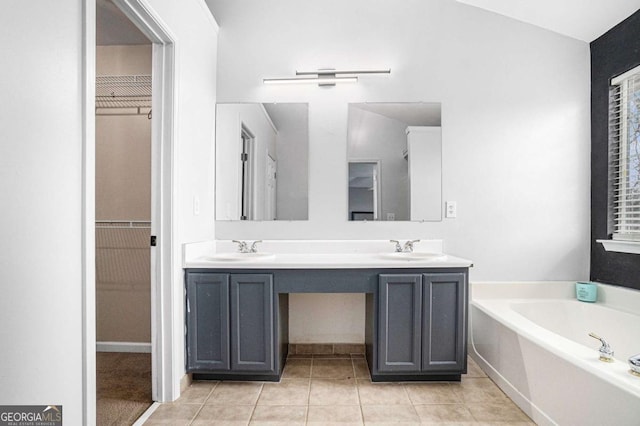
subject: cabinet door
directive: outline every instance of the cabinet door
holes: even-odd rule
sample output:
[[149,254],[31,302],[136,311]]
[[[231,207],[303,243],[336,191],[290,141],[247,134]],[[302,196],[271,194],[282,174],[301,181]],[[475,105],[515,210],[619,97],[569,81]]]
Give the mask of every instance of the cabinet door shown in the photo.
[[273,280],[270,274],[231,274],[231,318],[232,328],[231,332],[232,352],[232,358],[231,365],[233,370],[244,371],[274,371],[274,345]]
[[465,275],[461,273],[443,273],[441,274],[424,274],[423,301],[423,312],[422,367],[423,371],[461,371],[464,367],[466,359],[466,311],[465,307],[466,299],[466,288]]
[[230,366],[229,347],[229,274],[189,273],[187,277],[187,367],[187,371],[210,370],[229,370]]
[[422,276],[418,274],[381,274],[379,278],[378,347],[378,370],[382,372],[404,372],[420,370],[421,311]]

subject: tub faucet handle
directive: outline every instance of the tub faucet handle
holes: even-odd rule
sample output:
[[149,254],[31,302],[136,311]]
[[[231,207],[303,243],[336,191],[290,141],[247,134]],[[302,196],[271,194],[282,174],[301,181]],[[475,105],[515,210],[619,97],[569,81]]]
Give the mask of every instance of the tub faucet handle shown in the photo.
[[640,354],[636,354],[636,355],[630,357],[628,360],[630,368],[630,371],[633,375],[640,376]]
[[391,243],[395,243],[395,251],[397,252],[401,252],[403,251],[402,246],[401,246],[399,241],[397,240],[390,240]]
[[588,335],[600,341],[602,345],[599,350],[599,359],[604,362],[613,362],[614,351],[606,341],[605,339],[599,336],[592,332]]

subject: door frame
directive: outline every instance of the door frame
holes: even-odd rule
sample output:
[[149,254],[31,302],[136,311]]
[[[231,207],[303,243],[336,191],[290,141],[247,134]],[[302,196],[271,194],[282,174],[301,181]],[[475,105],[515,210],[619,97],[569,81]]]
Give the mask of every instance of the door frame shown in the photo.
[[[350,163],[375,164],[374,171],[374,199],[373,201],[374,221],[383,220],[381,217],[382,212],[381,181],[381,159],[348,159],[347,168]],[[347,205],[349,205],[349,198],[347,201]],[[347,193],[347,199],[349,196]]]
[[257,218],[256,179],[256,140],[255,133],[243,122],[240,123],[241,145],[241,157],[246,155],[246,159],[241,158],[240,177],[241,198],[240,201],[240,220],[254,220],[262,218]]
[[[173,149],[175,138],[175,86],[176,72],[175,61],[176,53],[175,40],[170,31],[145,0],[113,0],[114,4],[148,37],[152,44],[152,107],[153,111],[151,153],[152,168],[151,185],[151,234],[157,236],[157,246],[151,249],[151,311],[152,399],[159,402],[172,401],[179,392],[179,384],[176,379],[178,367],[173,356],[174,339],[172,323],[174,301],[172,289],[173,203]],[[84,87],[83,130],[84,134],[83,159],[83,282],[83,410],[84,424],[94,424],[96,416],[96,376],[95,353],[96,349],[95,264],[95,80],[96,73],[95,58],[95,0],[84,0],[83,40],[84,62],[83,73]]]

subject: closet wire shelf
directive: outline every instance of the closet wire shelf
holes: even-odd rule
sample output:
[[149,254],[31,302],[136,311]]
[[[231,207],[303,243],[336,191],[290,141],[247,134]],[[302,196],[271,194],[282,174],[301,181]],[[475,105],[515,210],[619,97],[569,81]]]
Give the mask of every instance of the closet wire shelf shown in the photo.
[[121,113],[128,114],[150,114],[150,110],[152,106],[152,79],[151,75],[130,75],[126,76],[96,76],[96,113],[114,114],[116,111],[104,111],[107,110],[122,109]]

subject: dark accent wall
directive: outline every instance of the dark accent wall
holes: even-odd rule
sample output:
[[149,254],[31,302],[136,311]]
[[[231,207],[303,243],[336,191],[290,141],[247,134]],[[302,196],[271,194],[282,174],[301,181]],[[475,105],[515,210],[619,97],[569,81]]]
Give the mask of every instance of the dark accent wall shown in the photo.
[[611,284],[640,289],[640,255],[611,252],[606,252],[601,244],[595,240],[610,238],[608,226],[608,92],[610,79],[640,64],[640,10],[591,43],[591,148],[591,266],[590,271],[591,280]]

